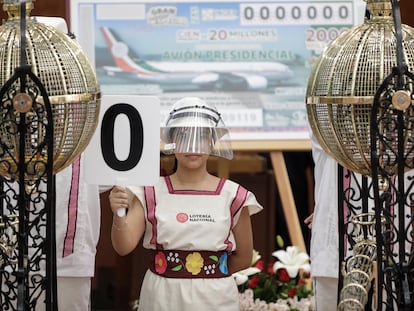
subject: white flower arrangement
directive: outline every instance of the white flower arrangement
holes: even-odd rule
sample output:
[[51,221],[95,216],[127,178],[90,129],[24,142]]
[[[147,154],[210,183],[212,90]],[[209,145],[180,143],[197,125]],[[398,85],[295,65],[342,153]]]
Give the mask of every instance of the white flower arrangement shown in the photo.
[[[300,251],[298,247],[294,246],[289,246],[284,250],[278,250],[272,253],[278,260],[265,271],[263,271],[263,262],[259,253],[255,249],[253,253],[251,267],[233,274],[235,281],[239,288],[240,311],[314,311],[314,299],[312,290],[309,283],[310,277],[309,270],[310,272],[309,256],[305,253]],[[278,235],[277,239],[279,247],[283,247],[283,240]],[[138,310],[138,299],[133,304],[132,311]]]
[[298,246],[288,246],[286,250],[279,250],[272,253],[273,256],[279,259],[279,261],[275,262],[273,269],[275,272],[282,268],[286,269],[288,273],[290,278],[295,278],[300,270],[306,272],[310,272],[309,256],[304,252],[300,252]]
[[[300,251],[298,247],[294,246],[289,246],[284,250],[277,250],[271,254],[279,260],[273,264],[269,264],[266,271],[263,266],[264,264],[258,252],[254,251],[251,267],[233,274],[239,289],[240,307],[240,311],[311,311],[315,310],[313,292],[311,288],[309,256],[305,253]],[[283,248],[283,240],[279,235],[276,239],[279,247]]]
[[268,302],[258,299],[254,299],[254,294],[252,289],[246,289],[244,292],[239,294],[240,300],[240,311],[290,311],[294,310],[299,311],[314,311],[314,297],[310,296],[306,298],[302,298],[300,299],[296,296],[292,298],[283,299],[279,299],[275,302]]

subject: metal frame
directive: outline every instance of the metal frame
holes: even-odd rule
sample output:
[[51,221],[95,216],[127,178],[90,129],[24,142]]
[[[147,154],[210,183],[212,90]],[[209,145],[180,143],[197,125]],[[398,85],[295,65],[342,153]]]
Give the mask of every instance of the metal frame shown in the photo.
[[[414,310],[414,175],[411,171],[414,167],[413,139],[411,135],[414,130],[414,106],[412,100],[414,96],[414,76],[403,62],[403,46],[399,5],[398,0],[392,0],[394,19],[397,41],[397,65],[379,87],[375,95],[371,113],[370,125],[372,181],[365,177],[358,177],[349,171],[344,174],[339,174],[339,180],[340,250],[340,291],[338,298],[339,310],[371,310],[371,306],[378,310],[401,310],[405,311]],[[365,282],[362,270],[368,277]]]
[[[56,271],[55,207],[55,185],[53,171],[53,135],[54,131],[51,105],[45,88],[27,64],[26,52],[26,10],[25,1],[21,2],[21,66],[17,68],[14,74],[0,89],[1,109],[0,127],[7,130],[2,132],[0,136],[0,156],[7,155],[8,159],[0,161],[0,165],[8,165],[7,161],[15,162],[18,169],[18,176],[16,180],[6,177],[1,177],[0,214],[0,278],[1,284],[0,305],[2,310],[33,310],[44,302],[47,310],[57,310]],[[33,132],[41,130],[35,125],[40,122],[46,131],[45,140],[32,145],[28,144],[27,137]],[[7,137],[14,136],[18,148],[18,154],[11,152],[16,146],[10,146],[7,142]],[[20,105],[32,107],[27,111],[14,109]],[[42,174],[32,171],[31,167],[42,167]],[[43,99],[44,104],[39,104],[36,100],[40,95]],[[36,159],[38,154],[42,154],[45,161]]]

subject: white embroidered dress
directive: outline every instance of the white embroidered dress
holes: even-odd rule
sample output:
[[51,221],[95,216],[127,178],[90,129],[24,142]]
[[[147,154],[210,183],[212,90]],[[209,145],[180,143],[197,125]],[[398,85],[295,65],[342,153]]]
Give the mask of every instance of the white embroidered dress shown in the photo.
[[[187,251],[210,251],[215,252],[219,251],[230,252],[236,249],[234,237],[231,229],[236,225],[243,206],[249,207],[250,215],[259,212],[262,208],[253,194],[234,182],[222,178],[216,191],[177,191],[173,189],[169,177],[161,177],[158,183],[153,187],[146,187],[147,191],[142,187],[128,187],[137,196],[144,206],[146,219],[146,229],[143,241],[143,247],[150,249],[163,249],[168,255],[164,258],[168,261],[178,261],[172,265],[182,270],[187,268],[186,263],[177,259],[174,250]],[[178,310],[183,311],[238,311],[238,290],[232,275],[219,278],[183,278],[165,277],[148,270],[143,281],[140,297],[139,310],[144,311]],[[197,266],[197,261],[191,267],[194,275],[203,270],[213,274],[222,271],[226,271],[227,267],[221,260],[215,265]]]

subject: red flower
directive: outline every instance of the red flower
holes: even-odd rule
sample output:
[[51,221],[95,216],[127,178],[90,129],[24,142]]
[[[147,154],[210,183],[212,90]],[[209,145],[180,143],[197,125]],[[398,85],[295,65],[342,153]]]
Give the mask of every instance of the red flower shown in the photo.
[[281,282],[286,283],[290,281],[290,278],[286,269],[279,269],[278,271],[279,279]]
[[263,266],[264,264],[263,260],[258,260],[255,265],[255,268],[257,268],[262,271],[263,270]]
[[297,290],[297,288],[292,288],[288,290],[288,296],[289,298],[293,298],[296,294]]
[[257,276],[253,276],[248,282],[248,286],[253,289],[257,288],[259,282],[259,278]]
[[274,274],[273,265],[273,263],[268,263],[267,269],[267,273],[270,274]]
[[[252,266],[254,269],[247,270],[239,275],[235,274],[235,279],[238,284],[239,293],[243,293],[248,289],[252,291],[249,296],[253,295],[253,301],[259,300],[268,303],[274,303],[280,299],[284,300],[292,298],[297,298],[299,301],[304,298],[307,298],[313,294],[312,289],[307,287],[310,273],[305,273],[300,270],[298,275],[291,278],[288,273],[289,265],[284,265],[280,260],[275,263],[269,263],[268,261],[256,260]],[[255,250],[253,254],[258,259],[258,255]],[[271,254],[278,258],[280,258],[273,253]],[[277,270],[273,269],[277,266]]]
[[155,257],[155,269],[157,273],[162,274],[166,271],[167,267],[167,263],[166,258],[163,252],[158,252]]

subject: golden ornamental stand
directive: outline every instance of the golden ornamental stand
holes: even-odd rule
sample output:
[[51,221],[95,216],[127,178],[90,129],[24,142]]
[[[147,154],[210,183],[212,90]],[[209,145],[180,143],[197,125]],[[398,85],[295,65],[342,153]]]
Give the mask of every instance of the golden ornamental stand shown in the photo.
[[[372,306],[378,310],[414,310],[414,243],[413,238],[414,218],[413,214],[414,198],[414,116],[414,29],[401,23],[398,0],[367,0],[367,17],[364,24],[352,28],[330,43],[314,67],[309,78],[306,101],[309,121],[313,132],[323,149],[349,171],[340,176],[338,190],[343,191],[338,206],[340,224],[340,261],[345,267],[339,276],[340,282],[339,309],[344,310],[363,310]],[[358,215],[371,218],[364,230],[354,231],[355,227],[361,228],[361,222],[356,220]],[[375,283],[368,285],[363,273],[368,274],[368,280],[375,276]],[[351,179],[348,186],[341,181]],[[353,172],[363,174],[359,178]],[[375,248],[376,255],[371,254]]]
[[29,17],[34,1],[2,0],[3,8],[8,12],[8,19],[0,28],[0,96],[1,100],[0,121],[0,281],[1,285],[0,300],[0,310],[35,310],[44,303],[47,311],[57,310],[56,273],[55,209],[55,174],[73,162],[86,147],[97,125],[100,105],[100,91],[95,72],[79,45],[66,35]]

